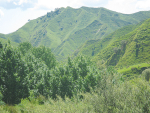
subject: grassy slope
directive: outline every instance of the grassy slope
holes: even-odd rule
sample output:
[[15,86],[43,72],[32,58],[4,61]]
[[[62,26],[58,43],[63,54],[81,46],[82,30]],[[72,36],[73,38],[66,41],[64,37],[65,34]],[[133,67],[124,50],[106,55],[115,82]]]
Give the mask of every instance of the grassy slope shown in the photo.
[[[29,41],[35,46],[44,45],[50,47],[57,57],[57,59],[63,59],[70,55],[79,47],[85,42],[91,39],[101,39],[103,38],[117,29],[130,24],[135,24],[141,21],[146,18],[150,18],[150,12],[141,12],[129,15],[122,14],[108,10],[104,8],[94,8],[82,7],[78,9],[74,9],[70,7],[66,7],[68,8],[61,8],[53,12],[50,12],[46,15],[42,17],[32,20],[15,32],[7,35],[5,35],[5,38],[17,43],[19,43],[25,41]],[[1,34],[0,37],[1,39]]]
[[[128,26],[123,28],[116,31],[112,34],[107,37],[103,40],[102,40],[96,43],[103,43],[105,39],[110,39],[111,40],[107,40],[106,44],[108,45],[105,47],[94,57],[93,58],[94,61],[101,60],[105,60],[107,65],[112,65],[118,67],[127,67],[131,65],[142,63],[144,63],[150,61],[150,39],[150,19],[146,20],[146,21],[135,26]],[[129,32],[129,33],[125,34],[127,35],[122,34],[122,36],[117,36],[120,32],[121,29],[123,33],[125,30]],[[121,45],[122,40],[124,40],[127,42],[125,47],[124,50],[120,48],[122,48],[122,43]],[[117,52],[114,52],[114,48],[119,48],[121,49]],[[128,31],[132,30],[131,31],[131,32]],[[116,33],[116,37],[115,35]]]
[[127,38],[128,38],[129,42],[127,45],[125,53],[121,59],[119,61],[117,65],[117,66],[121,66],[123,61],[123,65],[131,65],[136,63],[140,63],[150,61],[150,50],[149,52],[150,48],[150,19],[147,20],[139,27],[135,30],[129,34],[124,37]]
[[[108,58],[106,57],[109,52],[110,53],[112,54],[113,50],[112,52],[108,51],[105,51],[110,49],[107,48],[112,48],[112,47],[108,45],[112,45],[116,39],[119,39],[120,37],[125,35],[129,33],[133,30],[135,29],[142,24],[142,22],[140,23],[136,25],[132,25],[126,26],[117,30],[104,38],[103,39],[91,40],[86,41],[86,43],[85,43],[81,46],[74,52],[74,56],[76,56],[80,54],[86,55],[90,57],[95,56],[99,53],[100,54],[99,52],[103,52],[102,53],[98,58],[95,59],[97,60],[104,59],[102,60],[107,60]],[[108,55],[109,57],[110,55],[110,54]],[[103,51],[104,49],[104,52],[101,51]]]
[[[140,23],[136,25],[132,25],[126,26],[122,28],[117,30],[101,40],[90,40],[85,43],[79,49],[74,52],[74,56],[76,56],[80,54],[83,54],[91,57],[91,59],[95,62],[101,61],[105,61],[106,66],[107,65],[111,65],[116,66],[119,72],[124,74],[124,77],[128,77],[131,78],[136,76],[142,73],[142,71],[150,67],[149,60],[150,62],[150,51],[149,53],[150,47],[150,40],[149,42],[150,34],[149,36],[150,30],[150,19],[147,20]],[[127,41],[126,46],[123,50],[122,41],[122,40]],[[118,52],[116,52],[115,53],[114,48],[117,48]]]

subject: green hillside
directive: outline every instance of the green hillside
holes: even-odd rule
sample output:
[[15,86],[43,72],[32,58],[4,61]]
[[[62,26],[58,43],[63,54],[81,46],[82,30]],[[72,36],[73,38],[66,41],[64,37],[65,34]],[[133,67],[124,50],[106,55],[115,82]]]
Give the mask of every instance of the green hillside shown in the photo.
[[136,24],[145,19],[150,18],[150,13],[149,11],[145,12],[140,12],[133,14],[127,15],[129,14],[123,14],[111,11],[104,8],[94,8],[82,7],[78,9],[74,9],[70,7],[66,7],[68,8],[63,8],[57,9],[54,11],[48,12],[47,15],[41,17],[34,20],[29,21],[28,23],[21,28],[15,32],[7,35],[0,35],[0,38],[4,38],[9,39],[14,42],[18,43],[22,42],[27,41],[31,42],[33,46],[46,45],[44,46],[50,47],[56,56],[58,60],[62,60],[65,59],[84,43],[89,40],[94,39],[101,39],[105,37],[116,30],[124,26],[132,24]]
[[[101,39],[89,40],[87,41],[74,52],[73,56],[76,56],[80,54],[83,54],[87,56],[92,57],[96,55],[98,54],[96,53],[98,53],[104,49],[108,47],[107,46],[112,43],[113,43],[113,41],[130,32],[140,25],[142,24],[142,22],[136,25],[132,25],[126,26],[117,30],[114,32],[105,37],[106,38]],[[104,53],[102,56],[104,55],[105,57]]]
[[[150,19],[147,20],[136,25],[131,26],[127,26],[116,31],[105,38],[99,41],[95,41],[95,42],[91,44],[86,47],[82,46],[80,50],[78,53],[92,56],[92,52],[95,51],[93,52],[98,53],[93,57],[92,58],[92,60],[96,62],[99,60],[104,60],[106,65],[110,65],[118,67],[126,67],[137,64],[149,62],[150,60],[150,37]],[[86,43],[93,42],[94,41],[90,41]],[[89,53],[88,50],[88,49],[89,49]],[[86,46],[86,44],[84,45]],[[74,54],[76,54],[75,52]]]

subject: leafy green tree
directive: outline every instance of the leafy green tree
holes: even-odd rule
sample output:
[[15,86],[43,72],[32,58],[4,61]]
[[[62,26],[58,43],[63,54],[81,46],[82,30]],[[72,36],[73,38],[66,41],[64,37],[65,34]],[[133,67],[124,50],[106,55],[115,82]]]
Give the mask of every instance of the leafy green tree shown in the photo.
[[[73,95],[78,93],[79,92],[85,92],[90,91],[90,88],[95,88],[95,87],[97,84],[98,70],[95,69],[96,67],[92,65],[90,61],[88,61],[85,57],[81,56],[80,56],[75,59],[76,60],[70,60],[72,59],[68,58],[68,63],[63,65],[58,65],[56,68],[52,69],[52,76],[50,81],[51,85],[51,93],[53,96],[51,97],[56,97],[56,94],[61,96],[63,99],[66,95],[67,96],[71,98]],[[53,88],[54,87],[56,88]]]
[[42,95],[47,97],[49,95],[49,91],[47,90],[50,90],[50,72],[46,64],[40,59],[38,59],[33,55],[29,53],[30,54],[26,54],[25,58],[24,58],[26,62],[27,67],[27,71],[28,73],[25,79],[25,80],[28,84],[29,89],[34,91],[35,96],[37,96]]
[[2,100],[3,96],[0,91],[0,105],[4,105],[5,104]]
[[39,47],[34,47],[32,50],[32,54],[37,58],[43,60],[48,67],[50,69],[56,66],[56,60],[53,54],[52,53],[50,48],[46,48],[45,46],[41,46]]
[[1,42],[0,43],[0,49],[4,47],[3,46]]
[[9,45],[11,44],[7,44],[3,49],[0,56],[0,80],[1,92],[3,95],[3,101],[8,104],[15,104],[19,103],[21,98],[25,98],[28,97],[29,94],[27,85],[24,79],[26,76],[26,67],[24,62],[21,58],[21,56],[19,52],[15,49],[14,49]]
[[31,43],[27,42],[23,42],[19,44],[18,48],[21,52],[24,56],[32,47]]
[[72,82],[73,84],[72,79],[73,78],[65,75],[64,75],[61,77],[60,84],[60,94],[63,99],[66,95],[67,96],[72,97],[73,95],[73,87]]
[[87,67],[89,62],[87,61],[88,60],[83,57],[83,56],[79,56],[77,59],[79,70],[80,77],[81,76],[84,78],[87,74],[89,72],[88,67]]
[[96,81],[97,83],[96,78],[96,76],[91,73],[85,77],[85,82],[84,86],[85,88],[85,92],[90,92],[90,88],[92,88],[95,89],[93,88],[97,85]]
[[127,43],[127,40],[122,40],[121,43],[121,50],[125,51]]

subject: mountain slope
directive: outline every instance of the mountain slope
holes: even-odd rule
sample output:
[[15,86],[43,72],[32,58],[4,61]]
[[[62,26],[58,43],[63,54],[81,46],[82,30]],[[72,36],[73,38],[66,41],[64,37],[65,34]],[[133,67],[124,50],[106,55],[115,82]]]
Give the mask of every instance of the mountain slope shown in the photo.
[[104,8],[94,8],[82,7],[78,9],[74,9],[70,7],[66,7],[68,8],[61,8],[51,12],[49,12],[44,16],[34,20],[32,20],[15,32],[7,35],[5,35],[5,38],[15,42],[18,43],[25,41],[29,41],[35,46],[44,45],[51,48],[54,53],[57,57],[57,59],[61,60],[67,58],[67,56],[72,54],[75,50],[88,40],[95,39],[101,39],[103,38],[114,31],[124,26],[132,24],[136,24],[143,20],[147,18],[150,18],[150,13],[149,11],[145,12],[140,12],[133,14],[128,15],[115,12],[108,10]]
[[[141,63],[149,62],[150,60],[150,23],[150,19],[149,19],[145,21],[138,24],[139,25],[128,26],[120,29],[111,34],[104,39],[92,44],[86,47],[89,48],[89,47],[94,48],[95,46],[95,49],[99,47],[99,51],[97,53],[93,58],[92,56],[92,60],[96,62],[99,60],[104,60],[106,64],[107,65],[111,65],[115,66],[120,67],[128,66]],[[101,47],[100,49],[100,44],[105,44],[105,47]],[[83,47],[82,51],[79,53],[82,53],[83,49],[85,52],[86,48]],[[119,34],[120,32],[121,36]],[[91,55],[91,52],[90,53]]]
[[[129,25],[121,28],[115,31],[104,38],[103,39],[89,40],[87,41],[74,52],[73,56],[76,56],[82,54],[87,56],[92,57],[96,55],[101,51],[104,49],[106,49],[109,45],[114,43],[115,40],[120,38],[120,37],[125,35],[129,33],[134,30],[141,25],[144,21],[143,21],[139,23],[134,25]],[[105,56],[104,53],[103,55]]]

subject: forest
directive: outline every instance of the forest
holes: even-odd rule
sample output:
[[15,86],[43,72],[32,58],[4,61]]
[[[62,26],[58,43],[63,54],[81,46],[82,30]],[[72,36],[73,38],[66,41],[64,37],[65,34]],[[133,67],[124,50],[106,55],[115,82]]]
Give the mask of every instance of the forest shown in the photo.
[[0,43],[0,113],[26,113],[31,112],[42,113],[49,113],[51,112],[56,113],[69,112],[67,113],[84,112],[89,112],[118,113],[122,112],[145,113],[150,113],[150,81],[149,83],[150,75],[150,69],[146,69],[139,75],[135,77],[128,79],[120,73],[112,66],[105,66],[98,63],[94,63],[87,57],[80,55],[74,58],[68,57],[67,62],[58,62],[54,55],[49,47],[41,46],[36,47],[31,45],[32,44],[28,42],[24,42],[20,43],[17,47],[12,45],[10,41],[5,44]]

